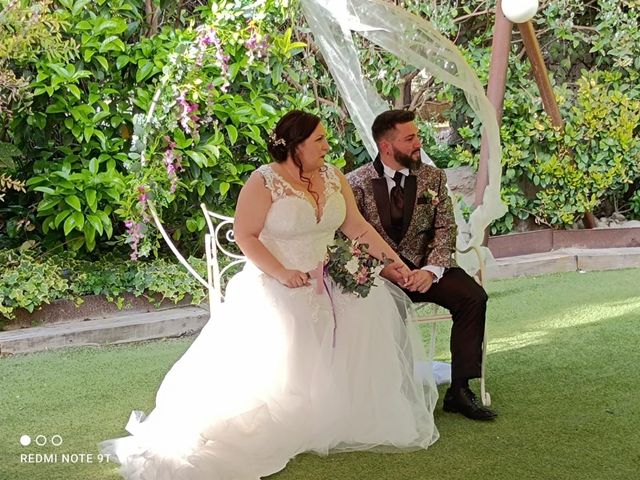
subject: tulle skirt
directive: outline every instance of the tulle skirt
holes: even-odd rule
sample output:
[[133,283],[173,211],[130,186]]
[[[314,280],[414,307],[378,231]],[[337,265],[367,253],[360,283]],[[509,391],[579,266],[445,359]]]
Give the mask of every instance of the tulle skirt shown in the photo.
[[359,450],[397,451],[425,449],[439,437],[432,417],[438,394],[431,374],[417,371],[416,365],[428,362],[420,335],[411,322],[413,313],[410,300],[398,289],[381,278],[364,299],[345,294],[329,280],[321,290],[314,285],[290,290],[249,264],[228,284],[226,301],[213,315],[189,349],[167,374],[157,394],[155,408],[147,418],[140,412],[133,412],[126,427],[131,436],[105,441],[100,445],[102,452],[112,454],[120,465],[121,475],[132,480],[254,480],[281,470],[292,457],[302,452],[326,453]]

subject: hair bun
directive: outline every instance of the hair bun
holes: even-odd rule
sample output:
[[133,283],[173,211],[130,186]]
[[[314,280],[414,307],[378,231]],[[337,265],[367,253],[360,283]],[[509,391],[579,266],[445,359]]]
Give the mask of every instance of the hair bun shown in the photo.
[[317,127],[320,121],[319,117],[309,113],[299,110],[292,110],[284,115],[277,123],[273,131],[269,135],[267,143],[269,153],[276,162],[285,162],[290,154],[297,166],[300,163],[295,154],[297,147],[305,141],[313,132]]
[[273,141],[270,139],[268,143],[268,150],[272,157],[277,161],[285,161],[288,155],[288,149],[284,140],[280,141],[281,140]]

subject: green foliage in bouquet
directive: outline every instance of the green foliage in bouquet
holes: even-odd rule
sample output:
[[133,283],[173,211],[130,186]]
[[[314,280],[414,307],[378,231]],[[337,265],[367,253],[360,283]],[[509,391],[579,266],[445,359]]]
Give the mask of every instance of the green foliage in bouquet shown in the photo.
[[344,293],[349,293],[361,298],[367,297],[379,274],[387,260],[378,260],[367,253],[368,244],[358,243],[357,239],[351,240],[342,235],[337,235],[334,244],[328,247],[327,262],[325,268],[327,273],[336,284],[340,286]]

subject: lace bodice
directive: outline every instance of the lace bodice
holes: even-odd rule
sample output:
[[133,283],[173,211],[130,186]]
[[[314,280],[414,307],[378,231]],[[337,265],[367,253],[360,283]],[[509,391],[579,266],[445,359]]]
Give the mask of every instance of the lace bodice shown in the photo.
[[287,268],[300,270],[305,272],[313,270],[324,257],[328,245],[332,243],[336,231],[344,221],[346,213],[346,206],[341,191],[340,181],[333,167],[327,164],[321,171],[324,182],[324,205],[318,222],[315,207],[306,194],[292,187],[286,180],[272,169],[270,165],[262,165],[257,171],[261,174],[272,197],[272,204],[265,221],[264,227],[259,237],[262,242],[277,259]]

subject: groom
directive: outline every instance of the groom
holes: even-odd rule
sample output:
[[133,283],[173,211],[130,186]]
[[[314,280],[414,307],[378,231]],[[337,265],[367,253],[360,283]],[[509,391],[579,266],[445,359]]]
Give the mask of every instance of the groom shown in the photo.
[[413,302],[432,302],[449,310],[453,320],[450,344],[452,359],[452,383],[445,396],[443,406],[445,411],[458,412],[474,420],[492,420],[497,413],[482,405],[469,387],[468,380],[481,377],[482,345],[484,333],[487,294],[463,269],[458,267],[453,257],[455,250],[457,230],[451,201],[447,193],[445,172],[437,168],[420,162],[421,143],[412,111],[392,110],[379,114],[372,126],[372,131],[379,153],[373,162],[357,169],[347,175],[360,211],[413,271],[408,283],[404,283],[393,268],[387,268],[381,273],[400,285]]

